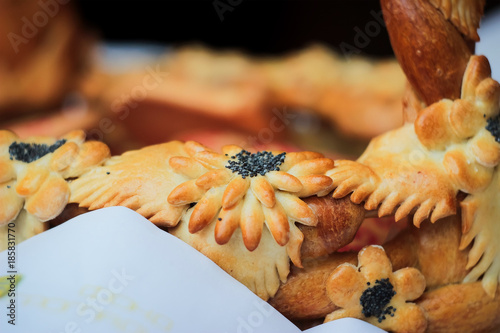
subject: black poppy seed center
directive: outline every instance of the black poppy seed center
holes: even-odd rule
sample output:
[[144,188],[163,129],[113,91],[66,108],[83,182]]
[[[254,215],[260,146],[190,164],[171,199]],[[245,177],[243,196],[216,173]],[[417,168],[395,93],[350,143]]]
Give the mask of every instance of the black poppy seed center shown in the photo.
[[9,147],[9,155],[11,160],[16,159],[14,160],[21,161],[26,163],[30,163],[37,160],[50,153],[52,153],[64,144],[66,143],[66,139],[62,139],[49,146],[50,145],[45,144],[31,143],[13,142]]
[[[386,319],[386,315],[393,317],[396,310],[397,309],[392,306],[387,307],[396,292],[393,287],[388,278],[384,279],[376,280],[373,287],[367,288],[360,297],[360,302],[363,308],[362,313],[367,317],[374,316],[378,318],[378,322],[381,322]],[[369,287],[371,282],[366,282]]]
[[234,173],[240,174],[244,180],[247,177],[255,177],[259,175],[264,175],[270,171],[278,171],[280,170],[279,166],[284,162],[286,154],[285,152],[275,155],[268,151],[261,151],[256,153],[252,153],[245,150],[244,150],[230,157],[230,159],[225,167],[229,169]]
[[500,143],[500,114],[492,118],[487,119],[487,123],[486,128],[494,137],[496,142]]

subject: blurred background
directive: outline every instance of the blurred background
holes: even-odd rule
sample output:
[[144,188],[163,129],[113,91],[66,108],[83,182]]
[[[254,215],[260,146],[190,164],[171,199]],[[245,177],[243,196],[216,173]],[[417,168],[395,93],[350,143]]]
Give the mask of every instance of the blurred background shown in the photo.
[[[403,124],[401,105],[407,82],[394,57],[377,0],[323,1],[312,0],[264,1],[240,0],[103,1],[63,0],[0,0],[0,128],[12,129],[21,137],[41,135],[59,136],[73,129],[84,128],[89,138],[104,141],[117,153],[173,139],[196,140],[216,148],[229,143],[239,144],[249,149],[272,147],[283,149],[309,149],[354,158],[361,152],[372,137]],[[498,30],[500,0],[486,2],[485,20],[479,33],[483,41],[478,44],[478,51],[486,50],[495,74],[499,66],[491,60],[500,58],[495,40]]]
[[[321,42],[338,51],[341,43],[352,41],[355,34],[355,26],[364,31],[364,26],[374,18],[372,11],[380,13],[380,0],[273,0],[269,1],[241,0],[197,0],[141,1],[109,1],[104,2],[77,0],[76,6],[86,24],[98,31],[103,39],[118,42],[149,42],[170,45],[180,45],[201,42],[214,49],[236,48],[254,55],[282,55],[307,47],[312,43]],[[388,57],[393,55],[387,33],[383,32],[360,49],[363,54],[378,57]],[[487,0],[485,10],[487,14],[500,7],[500,0]]]
[[[110,6],[103,7],[98,1],[78,1],[77,6],[85,22],[99,31],[104,39],[120,42],[145,41],[170,45],[182,45],[200,41],[215,49],[236,48],[254,55],[284,55],[290,52],[305,48],[314,42],[321,42],[333,48],[338,47],[340,43],[352,40],[354,35],[353,28],[357,26],[361,28],[372,19],[371,11],[380,12],[379,0],[324,1],[286,0],[259,1],[235,0],[231,2],[226,0],[216,1],[171,0],[167,2],[155,1],[131,1],[109,2]],[[391,56],[392,52],[387,34],[381,34],[361,50],[363,53],[379,56]]]

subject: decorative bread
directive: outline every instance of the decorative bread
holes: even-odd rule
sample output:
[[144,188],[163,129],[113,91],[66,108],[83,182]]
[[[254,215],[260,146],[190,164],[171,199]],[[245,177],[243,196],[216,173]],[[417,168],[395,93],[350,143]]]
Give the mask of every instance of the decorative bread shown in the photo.
[[267,59],[261,62],[260,68],[269,87],[271,103],[280,106],[284,105],[308,112],[318,113],[332,124],[333,129],[351,137],[369,139],[401,125],[403,121],[401,110],[401,99],[405,90],[406,79],[399,65],[394,59],[382,60],[375,60],[360,56],[342,56],[322,45],[313,45],[305,49],[291,54],[282,59]]
[[430,0],[430,3],[440,10],[447,20],[451,21],[456,28],[464,35],[475,42],[479,42],[479,36],[477,32],[483,12],[485,0],[477,1],[444,0],[443,0]]
[[[463,250],[459,250],[461,235],[460,217],[456,215],[445,218],[435,225],[426,220],[419,228],[411,225],[391,240],[382,244],[384,249],[392,264],[393,270],[397,270],[407,267],[414,267],[422,273],[426,281],[426,292],[437,289],[444,285],[460,283],[469,272],[466,268],[469,247]],[[357,267],[358,250],[347,252],[336,252],[324,257],[311,260],[304,261],[302,269],[293,266],[286,283],[279,290],[270,303],[287,317],[293,320],[301,320],[315,318],[322,318],[337,309],[328,295],[324,283],[338,266],[347,263]],[[307,293],[310,297],[299,302],[297,298],[302,293]]]
[[177,186],[188,179],[186,176],[175,174],[169,164],[169,159],[174,156],[188,156],[183,143],[179,141],[173,141],[163,144],[149,146],[138,150],[127,152],[121,155],[110,157],[102,166],[94,168],[70,183],[71,196],[69,201],[92,210],[112,206],[124,206],[136,211],[153,222],[161,226],[175,226],[179,221],[189,205],[181,205],[175,206],[168,203],[167,198],[171,191]]
[[[262,298],[269,299],[273,306],[294,321],[309,318],[323,318],[331,313],[327,318],[332,319],[340,315],[355,315],[338,309],[335,303],[347,309],[356,303],[341,300],[349,283],[338,284],[337,273],[350,267],[346,263],[356,264],[356,253],[331,253],[351,240],[363,217],[362,210],[347,204],[349,200],[316,195],[331,190],[331,184],[306,193],[317,193],[302,200],[314,214],[317,224],[306,228],[319,228],[316,233],[308,231],[301,232],[295,225],[296,219],[287,215],[288,226],[302,238],[309,237],[309,250],[301,251],[299,258],[301,267],[289,265],[292,236],[286,244],[280,246],[269,227],[261,229],[259,245],[251,252],[246,246],[241,225],[241,214],[236,217],[237,226],[223,243],[217,241],[217,226],[223,219],[224,194],[234,179],[244,179],[241,173],[252,172],[247,163],[261,167],[258,159],[265,158],[276,163],[265,164],[265,168],[283,168],[283,172],[296,178],[321,175],[332,163],[316,153],[306,152],[280,154],[270,152],[248,153],[235,146],[228,146],[219,154],[197,143],[176,141],[141,149],[105,159],[103,165],[94,165],[69,183],[72,202],[94,209],[115,205],[123,205],[136,210],[209,257]],[[461,232],[459,216],[453,216],[433,224],[424,221],[419,229],[411,228],[383,246],[395,271],[407,267],[395,275],[386,275],[397,293],[382,310],[388,315],[378,323],[384,315],[378,315],[372,323],[396,331],[405,331],[409,322],[414,329],[438,326],[448,328],[457,321],[448,320],[444,325],[442,312],[433,305],[442,294],[438,291],[449,284],[459,284],[470,271],[466,269],[467,258],[471,245],[459,251]],[[225,188],[219,200],[212,202],[218,209],[208,223],[194,232],[189,228],[192,215],[208,193],[206,187],[221,187]],[[481,308],[488,313],[497,307],[498,296],[485,300],[478,282],[464,294],[464,299],[479,300]],[[280,202],[279,195],[290,182],[282,182],[272,187],[276,203]],[[493,327],[499,323],[487,315],[478,327]],[[385,258],[374,270],[381,274],[390,265]],[[264,197],[257,187],[255,195],[251,184],[244,188],[257,198]],[[290,195],[298,196],[309,184],[301,180],[302,189],[296,188]],[[395,277],[412,277],[402,284],[394,282]],[[227,170],[232,179],[228,180],[216,175]],[[426,279],[427,287],[422,297],[417,296],[423,291],[422,276]],[[373,286],[390,287],[385,279]],[[457,312],[464,311],[462,302],[455,305]],[[369,289],[365,288],[357,291],[359,298]],[[257,199],[261,208],[267,199]],[[415,306],[404,302],[415,298]],[[361,251],[360,258],[371,251]],[[269,184],[276,184],[276,180],[271,177]],[[243,203],[249,192],[245,192],[242,197]],[[24,223],[20,217],[15,223]],[[244,178],[256,179],[248,174]],[[379,259],[368,260],[375,264]],[[267,177],[271,170],[260,177]],[[251,213],[259,210],[255,206]],[[338,222],[327,222],[329,218]],[[404,311],[393,311],[394,307]],[[268,199],[271,192],[265,192]]]
[[[20,229],[23,225],[33,232],[27,232],[25,236],[32,235],[44,230],[45,228],[38,225],[33,219],[43,222],[57,217],[67,205],[70,194],[70,189],[66,180],[79,176],[94,166],[99,164],[109,157],[110,152],[107,146],[103,143],[92,141],[85,142],[85,135],[83,131],[74,131],[58,139],[39,137],[20,140],[13,132],[2,130],[0,134],[0,227],[12,221],[19,221],[27,219],[32,222],[21,223]],[[23,209],[27,212],[18,218]]]
[[417,305],[410,302],[420,297],[424,292],[426,285],[424,276],[415,268],[403,268],[393,272],[392,265],[383,248],[379,246],[369,246],[362,249],[358,255],[358,267],[348,263],[340,265],[334,270],[326,283],[327,294],[334,304],[341,308],[326,316],[326,322],[342,318],[349,317],[364,319],[388,331],[407,332],[425,332],[427,321],[423,309]]
[[[453,100],[460,97],[460,89],[464,71],[472,54],[473,43],[466,41],[460,32],[443,14],[441,10],[435,8],[433,4],[438,1],[420,0],[381,0],[381,4],[392,47],[398,61],[408,80],[419,97],[428,105],[436,102],[446,97]],[[484,1],[471,0],[473,1],[451,1],[455,4],[462,3],[480,3]],[[479,13],[468,12],[471,17],[477,15],[482,16],[482,6]],[[454,7],[452,7],[460,12],[461,7]],[[442,9],[447,8],[443,4]]]
[[192,246],[215,262],[223,269],[261,298],[266,300],[274,296],[281,284],[286,282],[290,268],[288,251],[286,246],[281,246],[276,242],[268,229],[263,228],[258,246],[251,252],[245,247],[241,228],[236,229],[231,238],[223,244],[218,244],[214,236],[217,225],[217,218],[213,219],[205,228],[195,233],[189,232],[189,222],[195,208],[190,208],[183,216],[178,226],[169,230],[170,233]]
[[70,192],[66,179],[80,176],[92,167],[101,163],[108,157],[110,152],[106,145],[95,141],[84,142],[85,134],[81,131],[72,132],[58,140],[50,138],[29,138],[25,140],[19,140],[14,133],[7,131],[0,131],[0,143],[1,155],[0,159],[1,179],[1,209],[0,221],[3,225],[16,218],[22,208],[42,221],[47,221],[59,215],[68,202]]
[[[275,57],[259,57],[233,50],[216,50],[198,45],[188,45],[170,50],[139,67],[128,68],[120,73],[112,73],[100,67],[83,81],[83,93],[103,109],[109,111],[108,116],[125,125],[131,135],[142,138],[143,143],[148,145],[179,139],[180,133],[189,129],[194,132],[214,129],[249,132],[263,142],[259,135],[264,136],[270,128],[275,138],[290,132],[297,112],[308,112],[318,119],[324,119],[332,125],[332,130],[364,141],[401,125],[403,120],[400,110],[401,100],[405,90],[406,79],[396,59],[378,60],[360,56],[346,58],[323,45],[314,45],[283,56]],[[176,118],[175,125],[168,120]]]
[[[227,242],[236,228],[240,226],[245,246],[251,251],[259,245],[264,222],[279,246],[287,246],[289,256],[296,265],[300,266],[300,249],[303,237],[294,224],[295,221],[307,225],[313,226],[317,224],[317,218],[313,210],[299,198],[315,195],[324,195],[329,194],[332,180],[323,174],[333,166],[333,161],[317,153],[309,152],[288,153],[282,152],[262,152],[252,153],[237,146],[224,146],[221,155],[201,145],[187,143],[190,159],[171,158],[170,164],[176,172],[181,173],[193,179],[182,184],[172,191],[168,197],[169,203],[176,205],[196,203],[189,222],[189,230],[193,233],[202,229],[216,217],[215,239],[220,244]],[[200,166],[201,170],[196,174],[186,175],[186,171],[195,166]]]
[[[79,81],[82,77],[82,68],[89,63],[90,49],[93,40],[88,32],[83,28],[72,2],[63,5],[55,4],[57,15],[50,13],[50,20],[38,1],[34,0],[28,0],[21,2],[0,1],[0,32],[4,37],[0,42],[0,111],[1,115],[13,116],[40,111],[47,111],[62,103],[66,95],[76,89]],[[46,21],[40,22],[40,17],[46,17]]]
[[[237,51],[217,51],[197,45],[173,48],[139,67],[131,67],[121,72],[110,72],[99,67],[88,80],[86,85],[89,98],[94,99],[105,109],[109,111],[109,116],[117,119],[117,123],[125,123],[130,133],[148,139],[148,144],[155,144],[177,139],[180,131],[192,130],[229,129],[257,133],[261,129],[267,127],[273,114],[265,107],[266,92],[265,83],[257,70],[255,61],[247,55]],[[161,127],[154,126],[159,122]],[[146,133],[152,131],[160,133]],[[170,121],[175,118],[175,122]]]
[[[498,285],[500,277],[499,212],[500,174],[500,85],[492,79],[487,58],[471,55],[484,1],[382,0],[382,6],[395,52],[412,87],[405,86],[405,125],[375,138],[357,161],[340,160],[334,161],[314,152],[249,152],[236,145],[225,146],[220,153],[193,141],[186,142],[174,141],[147,147],[110,158],[108,148],[101,143],[84,142],[82,133],[72,133],[61,140],[36,138],[28,143],[19,141],[11,132],[0,132],[0,222],[12,222],[40,232],[41,221],[66,215],[60,211],[70,202],[90,210],[119,205],[131,208],[203,253],[294,322],[356,317],[393,332],[485,332],[500,328],[500,293]],[[348,252],[337,251],[352,240],[364,217],[365,211],[377,211],[379,216],[392,215],[398,223],[407,223],[407,228],[382,244]],[[193,71],[204,80],[213,81],[210,72]],[[33,155],[34,142],[40,145]]]
[[[309,205],[300,199],[306,197],[327,196],[333,181],[323,173],[333,167],[333,161],[318,153],[310,152],[273,152],[265,151],[252,153],[234,145],[223,147],[221,154],[194,141],[185,142],[173,141],[168,143],[151,146],[110,158],[101,166],[93,168],[70,183],[71,194],[70,201],[92,210],[117,205],[131,208],[161,227],[168,228],[170,232],[195,247],[214,261],[264,299],[273,296],[288,274],[290,258],[296,266],[301,266],[301,246],[305,237],[295,223],[315,227],[320,221],[319,234],[306,231],[311,236],[304,252],[305,257],[331,253],[351,241],[364,215],[363,209],[345,201],[332,205],[330,197],[322,201],[318,198]],[[329,230],[339,230],[334,238]],[[330,217],[335,212],[339,213],[337,218]]]
[[[498,123],[500,86],[497,82],[491,79],[489,66],[486,58],[481,56],[472,56],[467,68],[462,87],[462,98],[454,101],[444,99],[420,111],[414,124],[408,124],[400,129],[389,132],[373,140],[357,162],[347,161],[337,161],[334,169],[327,173],[332,177],[337,188],[334,192],[334,197],[341,197],[353,191],[351,198],[355,203],[365,202],[365,208],[370,210],[377,209],[380,216],[394,214],[397,221],[412,213],[414,222],[417,226],[428,217],[434,222],[446,216],[456,213],[458,204],[456,198],[459,191],[472,194],[464,203],[465,207],[469,207],[469,212],[464,215],[464,236],[463,247],[467,246],[475,236],[481,233],[491,235],[498,231],[494,222],[494,215],[488,218],[491,222],[485,222],[485,218],[474,219],[473,202],[477,202],[478,195],[485,199],[481,193],[488,189],[492,193],[496,186],[492,181],[498,170],[497,166],[500,160],[500,145],[494,135],[499,135],[488,130],[490,124]],[[470,259],[469,267],[474,266],[486,250],[488,254],[467,281],[474,281],[489,268],[489,278],[483,281],[490,295],[494,295],[500,269],[490,265],[500,253],[492,240],[486,243],[485,236],[481,236],[482,241],[475,243],[473,254]],[[478,225],[473,226],[475,220]]]
[[[500,293],[498,289],[500,252],[495,240],[500,234],[497,224],[498,167],[500,150],[499,127],[500,85],[492,79],[487,58],[473,55],[473,40],[477,40],[478,17],[482,15],[483,1],[459,1],[445,2],[418,0],[382,0],[382,6],[395,52],[412,86],[405,103],[407,124],[372,140],[368,148],[357,161],[336,161],[336,167],[327,173],[334,181],[334,197],[339,198],[351,193],[351,199],[357,203],[364,202],[365,208],[378,211],[379,216],[395,214],[396,221],[408,216],[420,230],[414,233],[403,233],[384,246],[395,268],[410,266],[420,269],[428,285],[422,296],[417,295],[419,282],[412,283],[416,304],[409,317],[404,314],[400,317],[388,307],[391,301],[391,280],[379,280],[378,287],[385,290],[385,305],[379,308],[383,317],[363,316],[365,294],[371,287],[363,286],[357,275],[373,265],[360,259],[358,270],[349,264],[339,265],[338,255],[334,254],[320,265],[304,265],[305,272],[293,271],[286,285],[270,302],[279,309],[283,299],[291,298],[297,287],[304,293],[304,279],[320,281],[329,275],[331,283],[323,295],[315,289],[315,302],[294,307],[284,302],[284,312],[288,317],[313,318],[332,312],[327,318],[351,315],[396,332],[422,331],[437,332],[480,332],[492,330],[500,325],[498,315]],[[338,309],[327,301],[327,296],[344,309]],[[354,258],[345,254],[343,259],[353,264]],[[466,309],[472,302],[475,310]],[[436,224],[429,227],[427,219]],[[415,325],[404,326],[413,320]]]

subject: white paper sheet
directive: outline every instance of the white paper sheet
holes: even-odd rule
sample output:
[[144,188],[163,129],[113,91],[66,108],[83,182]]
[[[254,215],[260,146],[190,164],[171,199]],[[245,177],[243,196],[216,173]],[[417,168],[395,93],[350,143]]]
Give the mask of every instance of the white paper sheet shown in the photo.
[[480,37],[480,42],[476,44],[476,54],[485,55],[489,60],[492,70],[492,78],[498,81],[500,80],[500,45],[498,36],[500,32],[500,8],[497,7],[495,10],[490,12],[482,19],[478,33]]
[[[23,277],[15,288],[16,298],[5,296],[0,299],[0,332],[176,332],[246,332],[275,332],[296,333],[301,331],[267,303],[260,299],[203,255],[171,235],[161,230],[135,212],[121,207],[112,207],[84,214],[18,245],[16,253],[16,270]],[[359,320],[346,319],[318,326],[307,332],[384,332]],[[0,276],[8,272],[7,250],[0,254]],[[9,324],[9,305],[11,299],[15,299],[15,325]]]

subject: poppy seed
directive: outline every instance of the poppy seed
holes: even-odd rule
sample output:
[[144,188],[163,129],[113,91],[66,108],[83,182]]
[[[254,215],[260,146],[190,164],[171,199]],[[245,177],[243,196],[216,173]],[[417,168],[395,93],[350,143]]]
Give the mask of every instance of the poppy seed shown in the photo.
[[225,167],[229,169],[234,173],[240,174],[244,180],[247,177],[255,177],[258,175],[264,176],[268,171],[278,171],[280,166],[285,160],[286,153],[282,153],[275,155],[268,151],[263,151],[255,153],[251,153],[245,150],[243,150],[237,154],[232,156]]
[[487,119],[487,124],[486,128],[494,137],[496,142],[500,143],[500,115],[495,116],[495,117]]
[[30,163],[39,159],[48,154],[53,152],[66,143],[65,139],[56,141],[53,145],[31,143],[13,142],[9,147],[9,151],[10,159],[13,160],[13,159],[27,163]]
[[386,319],[385,315],[394,316],[394,313],[397,309],[392,306],[386,307],[390,302],[392,298],[396,293],[393,287],[388,278],[384,279],[376,280],[374,286],[366,289],[363,293],[360,298],[360,302],[363,308],[362,313],[367,317],[373,316],[377,317],[379,323]]

